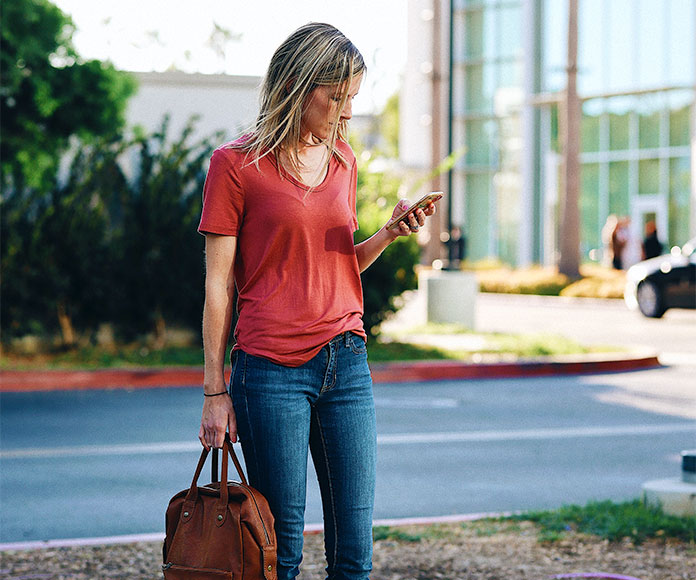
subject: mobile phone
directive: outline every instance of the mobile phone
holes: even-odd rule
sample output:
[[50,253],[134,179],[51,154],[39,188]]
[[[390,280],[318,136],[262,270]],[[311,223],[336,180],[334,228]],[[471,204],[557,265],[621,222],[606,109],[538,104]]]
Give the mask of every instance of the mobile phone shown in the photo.
[[394,227],[401,221],[407,218],[409,214],[418,209],[427,207],[430,203],[434,203],[443,197],[444,193],[440,191],[438,192],[432,192],[424,196],[399,215],[391,220],[387,225],[387,229],[390,229]]

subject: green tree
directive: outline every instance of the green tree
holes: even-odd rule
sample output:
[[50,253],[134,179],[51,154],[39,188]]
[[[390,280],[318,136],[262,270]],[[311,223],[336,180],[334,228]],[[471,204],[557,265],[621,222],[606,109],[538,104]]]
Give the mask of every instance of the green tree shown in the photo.
[[47,0],[3,0],[0,29],[2,48],[0,55],[0,129],[2,136],[0,147],[1,180],[4,197],[13,191],[23,191],[27,188],[48,190],[56,173],[61,156],[68,148],[71,136],[77,135],[85,142],[95,136],[112,136],[123,126],[126,100],[135,90],[135,81],[130,75],[115,70],[111,65],[95,60],[85,61],[79,58],[72,44],[73,25],[71,19]]
[[4,205],[0,224],[3,250],[2,313],[6,334],[17,335],[28,333],[49,334],[59,328],[64,346],[72,346],[78,339],[77,329],[94,328],[107,316],[110,279],[111,249],[109,242],[109,216],[104,200],[109,199],[108,190],[122,186],[124,180],[115,161],[122,148],[118,142],[79,147],[71,162],[67,179],[62,184],[56,180],[47,193],[34,192],[32,196],[13,195]]
[[115,318],[130,335],[154,331],[156,347],[163,345],[167,323],[175,323],[198,329],[203,305],[203,257],[204,239],[197,232],[202,202],[202,192],[206,174],[206,163],[214,146],[222,141],[222,133],[191,142],[195,126],[195,118],[190,120],[179,138],[173,141],[168,140],[169,118],[165,117],[159,130],[151,135],[141,135],[133,142],[138,154],[138,165],[121,202],[122,220],[116,243],[118,249],[117,302],[121,306]]

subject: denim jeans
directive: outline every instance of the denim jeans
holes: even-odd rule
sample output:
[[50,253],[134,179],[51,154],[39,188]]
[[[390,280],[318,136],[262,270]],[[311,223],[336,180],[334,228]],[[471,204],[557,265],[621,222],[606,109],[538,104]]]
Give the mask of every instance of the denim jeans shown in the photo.
[[372,547],[372,525],[376,464],[376,428],[371,376],[368,368],[365,341],[354,333],[344,333],[334,338],[311,360],[299,367],[286,367],[241,351],[234,352],[231,386],[238,429],[250,484],[266,497],[274,516],[278,548],[278,580],[294,579],[298,574],[302,557],[308,450],[311,454],[318,477],[323,507],[328,579],[367,579],[371,569]]

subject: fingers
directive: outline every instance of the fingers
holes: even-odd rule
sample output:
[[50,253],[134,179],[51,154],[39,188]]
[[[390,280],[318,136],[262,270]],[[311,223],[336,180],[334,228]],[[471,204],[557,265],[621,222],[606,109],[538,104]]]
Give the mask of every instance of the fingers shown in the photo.
[[408,215],[406,218],[399,223],[399,233],[402,235],[409,235],[412,233],[417,233],[425,223],[426,215],[425,211],[421,209],[417,209],[417,210]]
[[234,415],[229,417],[228,424],[228,430],[231,442],[236,444],[238,438],[237,431],[236,419]]
[[[436,213],[436,207],[434,203],[430,203],[425,208],[421,209],[420,208],[412,212],[398,223],[396,230],[399,236],[407,236],[418,232],[421,227],[425,225],[426,217],[431,216]],[[406,200],[401,200],[395,209],[395,214],[409,206]]]
[[237,428],[235,415],[230,397],[216,397],[206,399],[203,408],[201,423],[198,436],[199,440],[206,450],[213,448],[220,448],[224,445],[225,434],[229,431],[230,439],[233,443],[237,441]]

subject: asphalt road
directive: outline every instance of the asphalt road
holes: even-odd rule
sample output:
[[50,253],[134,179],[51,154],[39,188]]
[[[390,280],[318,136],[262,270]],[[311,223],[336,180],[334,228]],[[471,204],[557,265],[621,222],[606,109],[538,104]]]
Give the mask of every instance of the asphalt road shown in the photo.
[[[456,381],[375,385],[378,418],[379,470],[375,518],[431,516],[551,507],[597,499],[619,500],[639,497],[643,481],[679,475],[679,451],[696,446],[696,361],[692,349],[695,321],[686,314],[659,321],[649,339],[663,341],[676,365],[654,370],[589,376]],[[162,532],[163,516],[169,497],[189,485],[200,449],[196,438],[201,402],[199,387],[162,389],[114,390],[2,394],[0,409],[2,448],[0,452],[0,543]],[[564,333],[597,332],[597,340],[605,342],[605,325],[624,318],[619,305],[577,312],[575,304],[562,308],[559,301],[551,319],[565,318]],[[534,320],[549,318],[548,305],[534,314],[534,304],[510,306],[516,317],[508,320],[507,332],[524,317]],[[491,328],[513,301],[503,300],[488,305],[496,312],[482,313],[483,300],[477,307],[478,320]],[[319,493],[311,473],[306,522],[321,522]],[[569,329],[571,319],[586,320],[594,318],[587,331]],[[616,335],[607,335],[607,341],[616,345]]]

